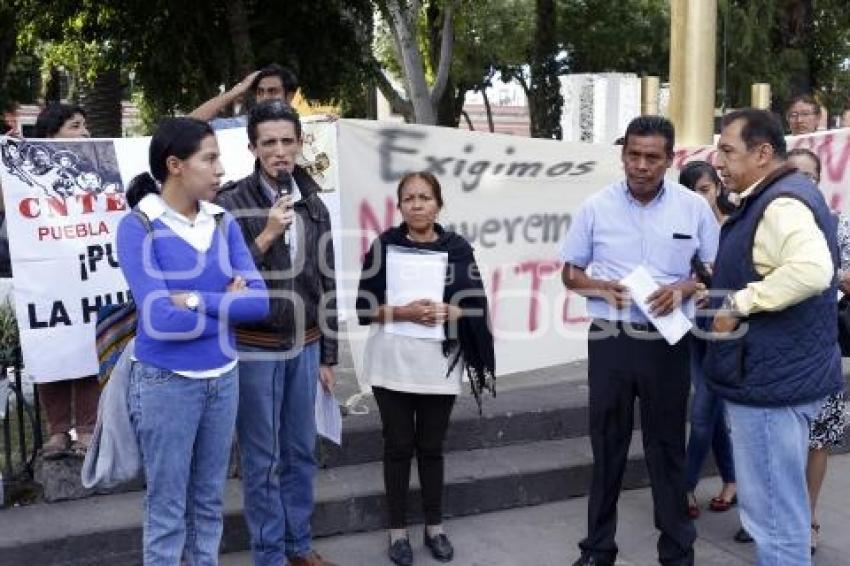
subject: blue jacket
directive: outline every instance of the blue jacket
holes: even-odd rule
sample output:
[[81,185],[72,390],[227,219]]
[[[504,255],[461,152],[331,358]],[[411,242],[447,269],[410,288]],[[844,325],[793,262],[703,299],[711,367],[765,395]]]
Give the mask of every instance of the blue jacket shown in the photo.
[[[756,406],[787,406],[815,401],[843,389],[841,358],[837,343],[837,282],[834,277],[831,286],[823,292],[780,311],[755,313],[743,320],[746,330],[740,338],[709,341],[705,362],[705,374],[709,388],[721,397],[735,403]],[[829,246],[836,268],[839,261],[835,218],[828,208],[822,195],[811,182],[791,168],[783,167],[763,181],[723,226],[712,286],[714,290],[733,292],[744,288],[749,283],[763,279],[754,268],[752,250],[756,230],[767,206],[776,198],[787,197],[799,199],[810,209]]]

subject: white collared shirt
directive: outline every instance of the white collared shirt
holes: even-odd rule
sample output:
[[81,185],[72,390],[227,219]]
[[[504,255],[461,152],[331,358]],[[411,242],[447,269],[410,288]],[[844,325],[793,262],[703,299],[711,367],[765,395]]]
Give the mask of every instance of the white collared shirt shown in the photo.
[[215,216],[224,212],[223,208],[213,203],[205,201],[200,201],[198,214],[191,220],[173,209],[157,194],[147,194],[139,203],[139,208],[148,218],[152,222],[159,219],[178,236],[201,253],[206,252],[210,247],[213,234],[216,228]]
[[[201,253],[205,253],[210,248],[216,228],[215,216],[222,213],[224,209],[216,204],[205,201],[199,201],[199,209],[196,217],[192,220],[170,207],[159,194],[148,194],[138,204],[139,209],[146,215],[150,222],[159,219],[179,237]],[[189,370],[173,371],[178,375],[194,379],[204,379],[218,377],[232,370],[238,364],[236,359],[221,367],[202,371]]]

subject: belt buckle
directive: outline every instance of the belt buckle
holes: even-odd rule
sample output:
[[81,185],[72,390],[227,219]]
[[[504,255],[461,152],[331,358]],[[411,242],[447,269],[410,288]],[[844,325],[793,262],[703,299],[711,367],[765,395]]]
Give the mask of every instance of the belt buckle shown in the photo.
[[639,332],[645,333],[649,333],[653,332],[653,330],[650,325],[651,324],[645,323],[628,323],[632,328],[632,330]]

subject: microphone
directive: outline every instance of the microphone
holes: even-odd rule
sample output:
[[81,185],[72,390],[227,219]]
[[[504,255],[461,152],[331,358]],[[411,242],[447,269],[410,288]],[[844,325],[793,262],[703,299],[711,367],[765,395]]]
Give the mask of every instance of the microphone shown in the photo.
[[[278,187],[278,198],[291,195],[293,191],[293,179],[291,173],[285,169],[281,169],[277,175],[276,180]],[[290,241],[289,228],[287,228],[283,234],[283,242],[285,246],[289,246]]]

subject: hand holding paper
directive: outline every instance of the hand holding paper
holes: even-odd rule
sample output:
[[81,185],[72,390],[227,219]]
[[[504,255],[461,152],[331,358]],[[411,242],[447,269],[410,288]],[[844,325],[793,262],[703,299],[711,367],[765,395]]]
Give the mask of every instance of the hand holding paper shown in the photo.
[[692,323],[682,311],[678,303],[679,299],[675,294],[675,290],[669,289],[654,295],[656,309],[652,310],[650,297],[661,288],[654,280],[643,266],[638,266],[635,270],[623,279],[621,283],[628,288],[637,306],[658,330],[669,344],[676,344],[692,327]]

